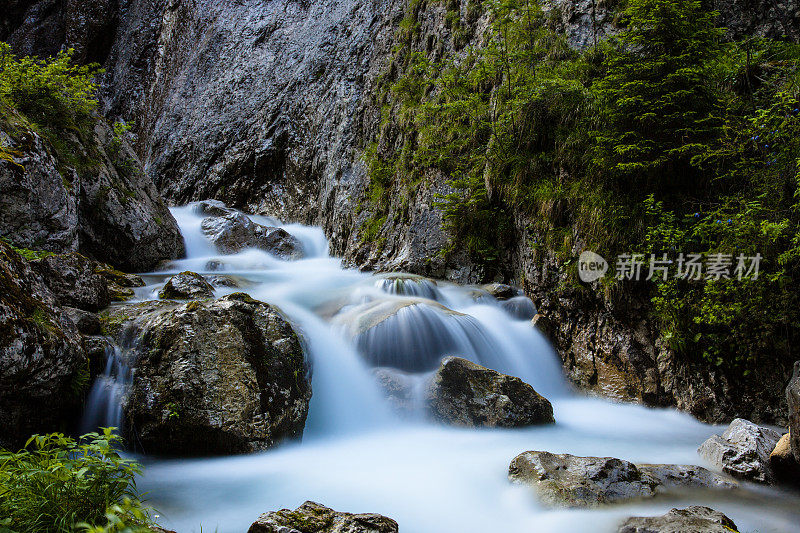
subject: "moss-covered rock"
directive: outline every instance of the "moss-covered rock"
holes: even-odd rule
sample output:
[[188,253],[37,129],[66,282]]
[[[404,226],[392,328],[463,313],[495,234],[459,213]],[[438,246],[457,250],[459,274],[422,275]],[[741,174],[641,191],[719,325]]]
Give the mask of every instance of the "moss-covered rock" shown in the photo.
[[119,339],[133,339],[136,361],[133,384],[124,409],[127,420],[137,433],[136,443],[147,453],[177,455],[198,455],[244,453],[268,448],[284,440],[302,437],[311,393],[310,370],[299,337],[278,309],[239,293],[212,301],[192,301],[182,305],[162,301],[120,306],[109,311],[105,328]]
[[65,430],[69,424],[80,413],[81,396],[89,380],[87,360],[79,334],[71,320],[58,309],[56,299],[30,267],[10,246],[0,240],[0,406],[0,444],[15,448],[21,446],[31,434]]
[[318,503],[308,501],[293,511],[288,509],[263,514],[249,528],[248,533],[282,533],[286,532],[299,533],[398,533],[398,525],[394,520],[378,514],[354,514],[335,511]]
[[664,515],[652,517],[631,517],[620,526],[618,533],[729,533],[737,531],[737,527],[733,521],[725,515],[710,508],[701,506],[692,506],[685,509],[673,509]]

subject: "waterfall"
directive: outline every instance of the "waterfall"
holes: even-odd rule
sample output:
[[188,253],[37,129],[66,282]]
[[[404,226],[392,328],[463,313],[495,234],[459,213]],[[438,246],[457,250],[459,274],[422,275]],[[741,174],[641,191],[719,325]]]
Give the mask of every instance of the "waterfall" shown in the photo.
[[[196,204],[172,209],[184,236],[188,256],[144,277],[150,285],[137,292],[138,298],[153,298],[168,276],[188,269],[207,276],[228,275],[247,282],[238,287],[217,286],[216,296],[242,291],[282,309],[304,337],[312,365],[312,398],[303,441],[249,456],[183,460],[150,459],[139,485],[162,516],[163,526],[185,533],[214,530],[224,533],[244,532],[261,512],[296,507],[308,498],[347,512],[379,512],[398,520],[402,531],[429,533],[615,531],[621,519],[634,513],[657,514],[687,503],[668,499],[594,511],[542,509],[527,489],[511,486],[505,478],[510,460],[522,451],[540,449],[554,452],[617,457],[642,462],[698,463],[696,446],[717,430],[673,410],[655,410],[580,396],[566,383],[558,356],[530,322],[536,306],[523,295],[500,301],[481,287],[465,287],[406,274],[373,275],[342,267],[341,260],[331,256],[322,229],[279,222],[266,217],[250,217],[255,223],[282,227],[301,242],[305,258],[287,262],[253,247],[231,255],[220,254],[203,234]],[[456,355],[524,380],[553,403],[556,425],[512,430],[449,428],[432,424],[423,416],[421,400],[433,371],[446,355]],[[130,376],[131,347],[109,350],[107,369],[92,387],[84,421],[87,427],[122,424],[121,407]],[[752,496],[751,502],[697,493],[690,504],[706,504],[732,515],[740,528],[786,532],[797,515],[783,509],[785,499]],[[392,375],[409,385],[412,416],[399,415],[379,385],[380,373]]]

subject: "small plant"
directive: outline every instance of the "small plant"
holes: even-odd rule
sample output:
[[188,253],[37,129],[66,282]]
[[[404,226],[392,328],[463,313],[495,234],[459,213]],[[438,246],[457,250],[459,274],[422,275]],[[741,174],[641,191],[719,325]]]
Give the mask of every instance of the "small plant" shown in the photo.
[[149,514],[140,502],[134,478],[142,470],[136,462],[120,457],[116,449],[121,438],[113,433],[114,428],[104,428],[102,434],[90,433],[76,440],[62,434],[34,435],[18,453],[0,450],[0,514],[4,519],[0,528],[17,533],[49,533],[72,532],[78,526],[85,531],[117,533],[145,531],[153,524]]

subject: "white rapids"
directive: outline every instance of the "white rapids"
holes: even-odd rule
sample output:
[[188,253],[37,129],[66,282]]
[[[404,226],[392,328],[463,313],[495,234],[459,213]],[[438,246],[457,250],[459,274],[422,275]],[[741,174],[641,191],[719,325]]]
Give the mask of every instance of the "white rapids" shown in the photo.
[[[313,397],[304,439],[263,453],[236,457],[168,460],[143,457],[145,472],[138,482],[165,527],[182,533],[199,532],[242,533],[262,512],[295,507],[310,499],[340,511],[381,513],[396,520],[405,533],[566,532],[613,532],[627,516],[663,514],[673,507],[705,504],[729,515],[744,532],[800,532],[800,497],[777,489],[751,486],[730,494],[709,491],[595,510],[551,510],[540,506],[531,490],[510,484],[506,478],[509,462],[519,453],[529,450],[616,457],[639,462],[698,464],[697,446],[721,428],[705,425],[678,411],[618,404],[582,396],[567,386],[556,355],[528,320],[517,320],[492,297],[476,296],[476,288],[408,279],[399,281],[342,268],[340,260],[330,256],[322,229],[251,216],[255,222],[283,227],[302,242],[307,257],[297,261],[283,261],[253,248],[234,255],[219,255],[199,230],[201,218],[191,206],[172,209],[185,238],[188,258],[171,263],[168,270],[147,274],[148,286],[138,289],[137,298],[153,300],[167,276],[187,269],[206,275],[231,274],[251,282],[244,291],[257,299],[279,306],[294,322],[306,340],[313,369]],[[426,422],[423,417],[398,417],[381,394],[360,350],[366,347],[380,359],[375,364],[397,367],[424,377],[444,354],[459,355],[523,379],[553,402],[556,425],[513,430],[453,429]],[[410,298],[423,302],[399,311],[393,325],[357,342],[350,340],[348,314],[373,301]],[[235,290],[217,289],[217,297]],[[461,314],[450,314],[438,304]]]

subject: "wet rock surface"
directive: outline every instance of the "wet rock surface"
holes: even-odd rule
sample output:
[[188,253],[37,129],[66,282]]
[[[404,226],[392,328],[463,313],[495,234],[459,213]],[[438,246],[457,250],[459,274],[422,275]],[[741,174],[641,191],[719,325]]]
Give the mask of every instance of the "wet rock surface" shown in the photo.
[[635,464],[620,459],[605,457],[580,457],[567,454],[555,454],[544,451],[531,451],[520,454],[512,461],[509,468],[509,478],[512,482],[524,484],[533,488],[538,499],[546,505],[557,507],[589,507],[651,497],[668,492],[697,488],[731,489],[736,486],[735,482],[698,466],[678,465]]
[[715,468],[737,478],[762,483],[771,483],[773,478],[770,466],[770,456],[781,437],[777,432],[771,429],[759,426],[743,419],[735,419],[721,436],[715,435],[711,437],[700,446],[698,453]]
[[202,276],[193,272],[187,271],[177,274],[169,279],[159,293],[159,298],[180,300],[206,298],[210,298],[214,296],[214,291],[213,286],[206,281]]
[[472,427],[521,427],[533,425],[554,423],[553,408],[549,401],[540,395],[529,385],[518,378],[501,374],[461,358],[449,357],[442,361],[426,392],[426,404],[429,415],[435,420],[450,425]]
[[238,293],[212,301],[194,301],[177,306],[168,302],[150,302],[111,309],[107,322],[119,324],[114,333],[118,338],[134,331],[136,360],[133,383],[125,408],[126,419],[137,436],[136,444],[149,454],[195,455],[245,453],[268,448],[284,440],[302,437],[311,393],[310,370],[297,334],[277,309]]
[[244,214],[239,212],[235,212],[224,216],[206,218],[202,223],[202,231],[221,253],[226,254],[236,253],[246,248],[256,248],[266,251],[283,259],[299,259],[304,255],[301,243],[293,236],[281,228],[263,226],[254,222]]
[[6,244],[0,240],[0,406],[0,444],[13,449],[21,447],[31,434],[65,430],[69,422],[79,415],[82,394],[90,379],[86,355],[81,344],[81,338],[72,320],[59,310],[56,299],[23,259]]
[[263,514],[249,528],[248,533],[398,533],[398,525],[394,520],[378,514],[355,514],[339,512],[314,502],[308,501],[293,511],[288,509]]
[[673,509],[661,516],[651,517],[631,517],[619,527],[618,533],[728,533],[738,531],[735,523],[725,515],[710,508],[702,506],[692,506],[685,509]]

